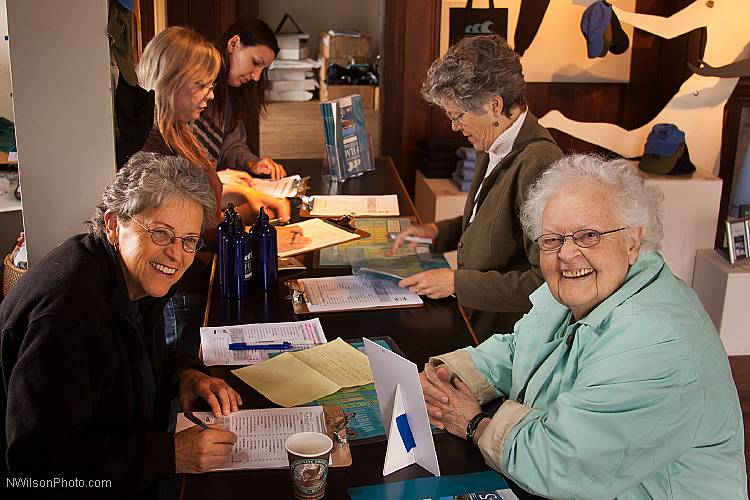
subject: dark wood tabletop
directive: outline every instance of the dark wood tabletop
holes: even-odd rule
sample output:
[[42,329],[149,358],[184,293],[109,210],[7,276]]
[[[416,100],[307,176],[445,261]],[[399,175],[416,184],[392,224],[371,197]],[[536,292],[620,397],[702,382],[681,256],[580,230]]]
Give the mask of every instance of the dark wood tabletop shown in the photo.
[[[328,340],[389,336],[396,342],[407,358],[421,367],[430,356],[476,344],[455,299],[430,300],[425,298],[425,306],[418,308],[319,314],[320,320]],[[283,271],[279,273],[279,289],[273,292],[257,293],[242,301],[225,299],[216,285],[212,290],[206,316],[208,326],[262,322],[277,322],[307,319],[314,316],[295,316],[283,282],[290,278],[350,274],[350,267],[315,267],[314,252],[297,256],[307,267],[307,271]],[[182,499],[292,498],[292,488],[288,470],[225,472],[183,476],[181,487]],[[398,194],[401,216],[410,216],[418,220],[416,211],[391,160],[387,158],[376,158],[376,170],[341,184],[327,183],[320,179],[322,160],[281,160],[287,172],[311,177],[308,194]],[[348,498],[347,488],[429,476],[428,472],[415,464],[385,477],[381,476],[387,444],[384,437],[382,441],[359,444],[354,442],[351,447],[353,463],[350,467],[329,469],[326,498]],[[440,467],[443,474],[456,474],[488,470],[481,455],[473,445],[446,433],[434,434]],[[212,367],[212,373],[225,379],[243,397],[243,408],[260,408],[277,406],[230,373],[229,367]]]

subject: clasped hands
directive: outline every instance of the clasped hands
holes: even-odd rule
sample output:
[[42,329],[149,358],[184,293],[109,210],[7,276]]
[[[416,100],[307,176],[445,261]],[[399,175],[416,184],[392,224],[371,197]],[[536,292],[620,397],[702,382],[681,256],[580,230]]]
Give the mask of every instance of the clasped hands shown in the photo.
[[[237,437],[233,432],[222,430],[218,425],[209,425],[209,430],[204,430],[196,425],[175,434],[175,461],[177,472],[186,473],[199,473],[211,470],[227,462]],[[179,373],[179,396],[180,406],[183,411],[188,411],[195,400],[199,397],[207,402],[216,417],[222,416],[238,410],[242,402],[240,395],[221,379],[209,376],[199,370],[188,368]]]
[[[455,293],[455,271],[448,269],[434,269],[409,276],[398,282],[400,287],[407,288],[414,293],[426,296],[433,299],[437,299],[449,296]],[[415,251],[418,243],[408,241],[407,237],[414,236],[436,240],[438,235],[437,225],[432,223],[417,225],[411,225],[399,233],[391,247],[385,254],[391,257],[400,247],[406,243],[411,251]]]
[[430,423],[435,426],[461,438],[465,438],[467,426],[471,419],[481,411],[481,407],[467,385],[459,378],[454,376],[444,364],[434,367],[428,362],[423,371],[419,375]]

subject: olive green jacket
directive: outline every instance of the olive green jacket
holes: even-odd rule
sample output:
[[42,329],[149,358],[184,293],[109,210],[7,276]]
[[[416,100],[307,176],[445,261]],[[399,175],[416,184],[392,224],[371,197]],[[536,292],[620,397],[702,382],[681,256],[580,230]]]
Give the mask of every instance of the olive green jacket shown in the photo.
[[511,331],[514,323],[532,306],[528,296],[544,282],[539,266],[538,250],[522,231],[519,218],[520,210],[530,184],[555,161],[563,155],[547,130],[538,124],[537,118],[529,112],[513,146],[514,151],[523,144],[534,139],[516,157],[506,156],[486,180],[486,197],[483,192],[477,201],[479,205],[472,224],[468,224],[473,208],[476,193],[480,190],[489,162],[489,154],[478,152],[474,181],[468,194],[463,216],[438,222],[438,251],[458,250],[455,286],[457,299],[469,315],[474,331],[480,341],[499,331]]

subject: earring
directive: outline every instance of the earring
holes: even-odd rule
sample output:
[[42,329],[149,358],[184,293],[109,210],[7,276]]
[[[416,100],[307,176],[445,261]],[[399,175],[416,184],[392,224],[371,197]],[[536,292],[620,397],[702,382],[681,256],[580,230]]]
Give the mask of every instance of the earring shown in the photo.
[[500,125],[500,123],[498,122],[493,122],[493,124],[491,124],[495,127],[499,127]]

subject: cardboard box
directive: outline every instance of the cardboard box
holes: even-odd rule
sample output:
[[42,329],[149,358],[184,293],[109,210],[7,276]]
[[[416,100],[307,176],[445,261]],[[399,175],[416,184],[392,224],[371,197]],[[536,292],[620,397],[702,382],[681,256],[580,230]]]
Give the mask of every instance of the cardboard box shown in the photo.
[[327,58],[366,57],[370,57],[371,36],[363,34],[357,37],[340,34],[332,35],[328,32],[321,32],[319,38],[319,56]]
[[320,98],[321,102],[335,99],[349,95],[358,94],[362,96],[363,106],[366,109],[378,109],[379,103],[379,87],[375,86],[359,85],[328,85],[321,81],[320,88]]

